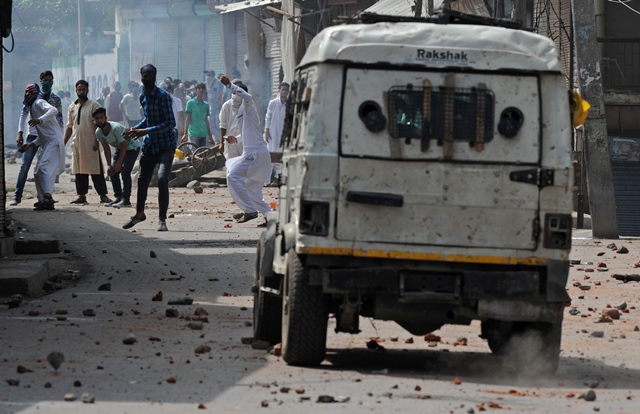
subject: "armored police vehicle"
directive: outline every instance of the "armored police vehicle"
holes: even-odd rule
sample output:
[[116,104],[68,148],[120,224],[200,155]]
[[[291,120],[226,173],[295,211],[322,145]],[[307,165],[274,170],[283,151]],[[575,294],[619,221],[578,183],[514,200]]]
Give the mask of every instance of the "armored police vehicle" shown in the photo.
[[359,333],[359,317],[394,321],[414,335],[424,335],[446,324],[469,324],[474,320],[481,320],[481,335],[494,353],[503,354],[514,336],[535,333],[541,362],[546,360],[548,372],[557,369],[563,311],[569,300],[566,290],[571,240],[572,179],[570,110],[563,70],[554,43],[546,37],[504,26],[493,20],[471,21],[463,15],[451,13],[434,19],[405,19],[381,16],[363,16],[361,23],[332,26],[317,34],[296,70],[288,107],[279,203],[259,241],[254,286],[254,336],[281,345],[284,360],[291,365],[316,365],[325,359],[328,318],[335,318],[336,332]]

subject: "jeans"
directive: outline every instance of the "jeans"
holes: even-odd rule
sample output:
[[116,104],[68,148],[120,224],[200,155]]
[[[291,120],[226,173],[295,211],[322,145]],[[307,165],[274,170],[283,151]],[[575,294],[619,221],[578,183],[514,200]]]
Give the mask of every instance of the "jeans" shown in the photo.
[[[140,149],[138,148],[134,150],[127,150],[125,154],[121,168],[119,172],[112,175],[111,180],[115,198],[121,198],[127,201],[130,200],[132,185],[131,172],[140,151]],[[113,156],[112,166],[116,164],[119,158],[120,148],[117,148]],[[122,175],[122,184],[120,178]]]
[[207,147],[207,137],[196,137],[188,135],[188,141],[194,143],[198,148],[203,147]]
[[145,203],[147,198],[148,188],[154,174],[155,166],[159,164],[158,175],[158,189],[159,219],[165,222],[169,203],[169,190],[168,186],[175,149],[174,147],[170,147],[163,150],[163,152],[156,154],[147,154],[143,153],[140,159],[140,174],[138,180],[137,200],[136,209],[136,213],[144,213]]
[[[17,180],[14,198],[19,201],[21,200],[30,167],[39,147],[37,146],[31,146],[27,151],[22,154],[21,163]],[[38,137],[35,135],[28,135],[25,144],[33,141]]]

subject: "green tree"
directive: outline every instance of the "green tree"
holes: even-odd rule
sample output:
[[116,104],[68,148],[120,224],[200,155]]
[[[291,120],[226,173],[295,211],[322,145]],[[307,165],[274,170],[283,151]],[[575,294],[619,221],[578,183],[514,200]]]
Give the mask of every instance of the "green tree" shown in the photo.
[[[78,48],[78,0],[14,0],[13,32],[17,42],[23,40],[26,45],[49,55],[63,56],[77,54]],[[114,46],[114,37],[103,35],[103,31],[113,31],[115,26],[115,9],[117,2],[111,1],[95,1],[79,0],[83,2],[83,44],[85,53],[102,53],[110,51]]]

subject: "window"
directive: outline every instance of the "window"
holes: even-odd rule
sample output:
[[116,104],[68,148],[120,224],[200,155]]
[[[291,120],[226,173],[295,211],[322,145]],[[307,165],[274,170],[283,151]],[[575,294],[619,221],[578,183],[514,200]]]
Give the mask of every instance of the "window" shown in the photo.
[[388,94],[389,122],[389,132],[392,137],[402,139],[435,139],[439,141],[446,140],[446,132],[452,130],[452,140],[473,143],[478,141],[487,142],[493,138],[494,128],[494,94],[482,87],[468,89],[444,87],[423,88],[408,85],[392,87]]

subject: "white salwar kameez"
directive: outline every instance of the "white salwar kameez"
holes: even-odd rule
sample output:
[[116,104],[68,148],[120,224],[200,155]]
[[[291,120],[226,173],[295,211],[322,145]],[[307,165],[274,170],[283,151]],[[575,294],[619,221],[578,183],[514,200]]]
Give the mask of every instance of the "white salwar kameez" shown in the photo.
[[62,128],[55,118],[59,111],[40,97],[31,105],[30,112],[31,118],[40,120],[42,123],[35,126],[38,133],[37,139],[33,141],[35,145],[40,145],[40,150],[34,174],[38,200],[40,202],[44,201],[44,194],[52,194],[54,190],[55,177],[64,170],[64,152],[63,133]]
[[240,128],[243,145],[243,152],[241,156],[227,160],[226,165],[228,172],[228,187],[233,198],[240,209],[245,213],[259,212],[264,214],[270,211],[269,205],[264,201],[262,194],[263,185],[269,182],[271,174],[271,167],[270,156],[266,143],[263,138],[259,118],[251,95],[236,85],[230,83],[230,88],[236,95],[241,97],[243,102],[238,111],[237,117]]
[[[277,97],[269,102],[265,119],[265,128],[269,130],[270,139],[268,143],[268,151],[280,153],[284,151],[281,146],[281,137],[283,132],[286,113],[286,101],[283,103],[280,97]],[[273,173],[275,177],[279,177],[281,173],[282,163],[274,163],[272,166]]]

